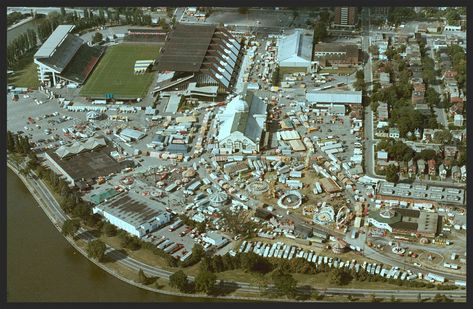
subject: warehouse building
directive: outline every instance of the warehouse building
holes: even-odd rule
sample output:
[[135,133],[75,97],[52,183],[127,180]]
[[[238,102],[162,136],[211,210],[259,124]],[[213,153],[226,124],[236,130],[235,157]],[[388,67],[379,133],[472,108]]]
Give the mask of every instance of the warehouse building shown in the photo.
[[242,49],[238,40],[224,28],[214,25],[182,24],[178,24],[173,31],[169,34],[157,60],[155,68],[160,74],[157,84],[153,91],[155,93],[166,90],[184,90],[188,88],[189,83],[196,83],[196,87],[209,86],[218,86],[219,93],[229,93],[236,82],[242,56]]
[[219,125],[218,137],[217,137],[220,154],[229,154],[237,152],[250,153],[259,153],[262,142],[262,137],[266,126],[267,112],[267,104],[249,91],[245,98],[238,96],[233,99],[226,107],[223,113],[218,115]]
[[308,103],[313,104],[325,103],[326,104],[362,104],[362,91],[350,91],[330,90],[326,91],[322,90],[314,90],[306,93],[306,99]]
[[75,26],[73,25],[59,25],[55,30],[34,55],[34,62],[37,66],[38,78],[40,82],[53,86],[62,81],[68,83],[83,84],[86,80],[103,54],[105,49],[98,47],[89,47],[81,38],[70,33]]
[[[65,179],[73,185],[77,185],[81,181],[93,184],[96,179],[101,176],[107,176],[113,173],[119,172],[125,168],[133,166],[133,162],[129,160],[118,162],[109,155],[116,150],[108,144],[101,145],[99,141],[92,141],[93,137],[84,143],[78,144],[76,143],[71,146],[62,146],[55,150],[52,149],[45,152],[45,157],[57,172],[66,178]],[[99,144],[99,145],[91,147],[92,144]]]
[[430,237],[431,238],[435,237],[439,229],[439,225],[441,222],[437,213],[409,209],[395,208],[394,209],[388,208],[383,208],[380,210],[372,210],[369,214],[368,223],[369,223],[378,228],[386,230],[394,234],[400,234],[410,236]]
[[278,49],[277,58],[279,67],[283,69],[284,73],[295,72],[311,72],[312,68],[313,35],[311,32],[300,29],[296,29],[291,34],[283,36],[278,42]]
[[320,43],[315,45],[314,50],[314,59],[318,64],[319,66],[324,67],[334,66],[339,67],[345,67],[356,66],[360,61],[360,51],[357,45],[353,44],[327,43]]
[[156,202],[143,197],[135,193],[129,192],[127,193],[122,193],[113,197],[105,202],[93,207],[93,213],[102,215],[106,220],[118,228],[138,237],[142,237],[171,221],[171,215],[167,212],[161,209]]
[[[461,205],[465,204],[465,190],[457,188],[448,188],[433,186],[422,185],[418,184],[414,185],[403,183],[396,184],[388,182],[381,182],[377,185],[376,194],[376,198],[380,200],[392,200],[403,201],[411,203],[437,203]],[[418,160],[419,170],[421,168]]]

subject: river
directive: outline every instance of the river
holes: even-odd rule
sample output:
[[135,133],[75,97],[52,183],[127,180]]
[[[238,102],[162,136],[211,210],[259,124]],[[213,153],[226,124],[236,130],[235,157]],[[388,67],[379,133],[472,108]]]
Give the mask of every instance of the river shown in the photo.
[[127,284],[105,272],[79,253],[64,239],[38,205],[22,182],[11,170],[7,168],[7,302],[14,302],[147,302],[160,302],[213,301],[209,299],[190,298],[165,295],[144,290]]
[[40,20],[36,19],[34,19],[27,22],[7,31],[7,46],[14,39],[20,35],[27,32],[28,29],[37,30],[37,27]]

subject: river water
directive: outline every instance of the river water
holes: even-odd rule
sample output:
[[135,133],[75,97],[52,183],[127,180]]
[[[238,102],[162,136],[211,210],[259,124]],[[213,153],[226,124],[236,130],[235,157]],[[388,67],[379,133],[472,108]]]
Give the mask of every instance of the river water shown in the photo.
[[39,21],[40,20],[34,19],[7,31],[7,46],[14,39],[20,35],[24,33],[29,29],[35,30],[36,31]]
[[7,168],[7,301],[12,302],[78,302],[82,301],[91,302],[169,302],[198,301],[213,301],[209,299],[190,298],[164,295],[144,290],[127,284],[105,272],[75,250],[61,235],[38,205],[22,182],[11,170]]

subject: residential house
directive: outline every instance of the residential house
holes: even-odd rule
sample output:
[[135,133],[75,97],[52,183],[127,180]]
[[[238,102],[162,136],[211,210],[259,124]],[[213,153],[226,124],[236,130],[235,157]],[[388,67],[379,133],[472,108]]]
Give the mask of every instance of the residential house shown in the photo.
[[379,151],[378,150],[377,155],[378,160],[382,160],[387,161],[388,159],[388,152],[384,151]]
[[391,85],[390,80],[390,74],[388,73],[382,72],[384,73],[380,73],[379,76],[380,83],[382,87],[387,87]]
[[429,142],[432,141],[434,135],[434,131],[433,129],[429,129],[425,128],[423,132],[423,136],[422,140],[425,141]]
[[443,70],[442,79],[455,79],[458,74],[456,70],[450,69],[446,69],[444,72]]
[[395,139],[399,139],[400,135],[399,129],[397,128],[390,128],[389,131],[389,137]]
[[425,174],[426,165],[425,160],[421,159],[417,160],[418,173],[419,172],[421,174]]
[[462,129],[464,130],[452,130],[450,131],[452,135],[452,139],[456,140],[461,143],[466,136],[466,129]]
[[452,167],[451,172],[452,179],[455,181],[459,181],[461,178],[461,172],[459,167],[455,165],[455,166]]
[[462,182],[466,182],[467,172],[466,165],[464,165],[460,168],[461,176],[461,180]]
[[445,146],[444,149],[444,157],[446,158],[453,159],[455,158],[458,151],[457,147],[455,146]]
[[459,127],[463,126],[464,119],[463,115],[459,114],[456,114],[454,117],[454,125]]
[[418,139],[422,138],[421,137],[421,132],[419,128],[416,128],[414,132],[415,137]]
[[377,160],[376,163],[376,167],[377,171],[384,171],[384,170],[388,165],[392,165],[399,166],[399,163],[397,161],[393,161]]
[[447,44],[446,40],[437,39],[433,41],[433,47],[434,51],[438,51],[447,49]]
[[408,173],[408,165],[405,161],[401,161],[400,163],[399,161],[399,169],[400,173],[404,174]]
[[439,175],[442,181],[443,180],[446,178],[447,174],[447,169],[446,169],[444,164],[440,164],[439,167]]
[[431,159],[427,161],[428,167],[428,174],[431,176],[435,176],[437,174],[436,169],[436,161],[433,159]]
[[407,165],[408,171],[408,172],[409,177],[413,177],[411,176],[416,175],[417,171],[417,167],[415,162],[412,158],[408,163]]
[[379,104],[377,110],[378,117],[378,121],[387,121],[389,117],[388,108],[388,104],[384,102],[379,102]]

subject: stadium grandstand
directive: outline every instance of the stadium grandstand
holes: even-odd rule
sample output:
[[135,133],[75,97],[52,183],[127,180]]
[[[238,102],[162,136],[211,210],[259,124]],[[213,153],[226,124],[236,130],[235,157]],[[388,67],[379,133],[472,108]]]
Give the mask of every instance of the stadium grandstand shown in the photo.
[[234,85],[236,81],[242,56],[242,49],[240,44],[237,39],[224,28],[214,25],[178,24],[173,31],[169,34],[157,60],[155,68],[159,73],[157,85],[153,90],[154,94],[165,90],[171,90],[185,91],[188,87],[190,83],[196,83],[196,87],[214,86],[218,86],[218,93],[228,93]]
[[75,26],[71,25],[59,25],[55,30],[34,55],[34,62],[37,66],[38,74],[38,78],[41,83],[51,83],[52,87],[61,81],[61,80],[77,84],[83,84],[90,74],[104,52],[104,47],[90,47],[80,38],[70,33]]
[[146,43],[164,43],[166,39],[167,33],[166,31],[156,29],[144,28],[142,29],[134,28],[132,29],[128,29],[127,35],[125,36],[124,41],[132,43],[133,42]]

